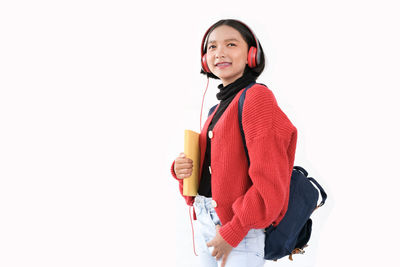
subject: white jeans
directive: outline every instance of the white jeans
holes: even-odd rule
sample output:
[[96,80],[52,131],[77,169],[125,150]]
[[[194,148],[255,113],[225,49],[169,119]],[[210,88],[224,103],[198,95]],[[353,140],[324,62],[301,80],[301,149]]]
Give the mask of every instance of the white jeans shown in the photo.
[[[194,221],[195,229],[195,237],[196,251],[199,256],[201,265],[203,267],[216,267],[221,266],[222,258],[217,261],[215,257],[211,256],[214,247],[207,247],[206,243],[212,240],[216,234],[216,225],[221,223],[214,208],[212,207],[211,202],[212,198],[205,198],[207,197],[197,195],[193,204],[196,214],[197,220]],[[251,229],[245,237],[239,244],[237,247],[233,248],[228,257],[225,267],[263,267],[265,262],[264,257],[264,248],[265,236],[264,229]]]

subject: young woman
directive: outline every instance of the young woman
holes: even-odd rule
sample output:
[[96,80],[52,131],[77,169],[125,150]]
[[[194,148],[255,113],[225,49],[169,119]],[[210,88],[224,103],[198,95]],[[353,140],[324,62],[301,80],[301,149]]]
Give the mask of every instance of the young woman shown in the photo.
[[[262,84],[255,84],[247,91],[242,114],[242,123],[250,164],[247,158],[240,130],[238,115],[238,101],[241,93],[245,87],[254,82],[264,69],[265,61],[261,45],[251,29],[240,21],[228,19],[218,21],[207,30],[202,42],[202,73],[209,77],[222,80],[216,97],[220,101],[216,109],[211,112],[200,133],[200,145],[201,157],[199,189],[196,197],[183,196],[189,206],[194,206],[195,214],[195,239],[202,266],[256,267],[264,265],[264,244],[265,236],[264,229],[272,224],[278,224],[285,214],[288,202],[290,179],[294,162],[297,137],[297,130],[279,107],[271,90]],[[173,162],[171,168],[172,176],[179,181],[180,192],[183,193],[183,180],[191,175],[193,162],[182,153]]]

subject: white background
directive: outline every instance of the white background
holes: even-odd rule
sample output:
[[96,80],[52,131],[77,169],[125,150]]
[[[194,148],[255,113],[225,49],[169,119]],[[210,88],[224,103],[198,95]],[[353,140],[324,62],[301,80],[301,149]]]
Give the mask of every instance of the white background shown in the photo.
[[[171,163],[183,148],[183,129],[199,131],[201,100],[208,80],[200,73],[200,43],[204,33],[213,23],[224,18],[239,18],[251,27],[261,42],[269,63],[258,82],[265,83],[273,92],[280,106],[299,130],[295,165],[301,165],[324,186],[328,194],[327,204],[314,215],[314,231],[305,255],[294,255],[295,263],[283,258],[279,263],[267,262],[265,266],[394,266],[399,238],[398,199],[399,126],[400,52],[398,8],[395,1],[318,0],[290,1],[146,1],[138,3],[131,1],[1,1],[0,10],[0,266],[195,266],[188,208],[179,194],[177,182],[168,174]],[[203,123],[210,107],[215,104],[218,81],[210,80],[203,111]]]

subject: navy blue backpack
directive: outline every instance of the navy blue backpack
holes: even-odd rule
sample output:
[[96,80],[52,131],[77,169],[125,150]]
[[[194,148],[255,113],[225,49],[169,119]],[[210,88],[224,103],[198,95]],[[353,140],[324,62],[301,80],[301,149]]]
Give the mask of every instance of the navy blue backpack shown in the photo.
[[[289,199],[288,207],[284,217],[279,224],[275,226],[271,225],[265,229],[266,236],[265,240],[264,255],[265,260],[277,260],[285,256],[289,255],[289,259],[292,260],[292,254],[303,254],[311,235],[312,221],[310,217],[314,210],[324,205],[327,195],[324,190],[312,177],[308,177],[307,171],[303,168],[299,166],[294,166],[291,177]],[[246,87],[239,99],[239,124],[245,150],[248,161],[250,163],[242,125],[242,115],[243,105],[247,90],[256,83],[253,83]],[[317,205],[320,192],[322,198],[321,203]],[[209,115],[213,112],[217,105],[210,110]],[[319,190],[319,192],[313,185],[314,184]]]

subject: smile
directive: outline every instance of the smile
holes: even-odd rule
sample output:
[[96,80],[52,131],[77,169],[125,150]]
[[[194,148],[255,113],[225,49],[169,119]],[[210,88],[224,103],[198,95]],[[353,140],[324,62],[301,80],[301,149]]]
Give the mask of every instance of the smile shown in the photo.
[[224,68],[228,67],[232,65],[232,63],[226,62],[220,62],[222,63],[218,63],[217,62],[216,67],[220,68]]

